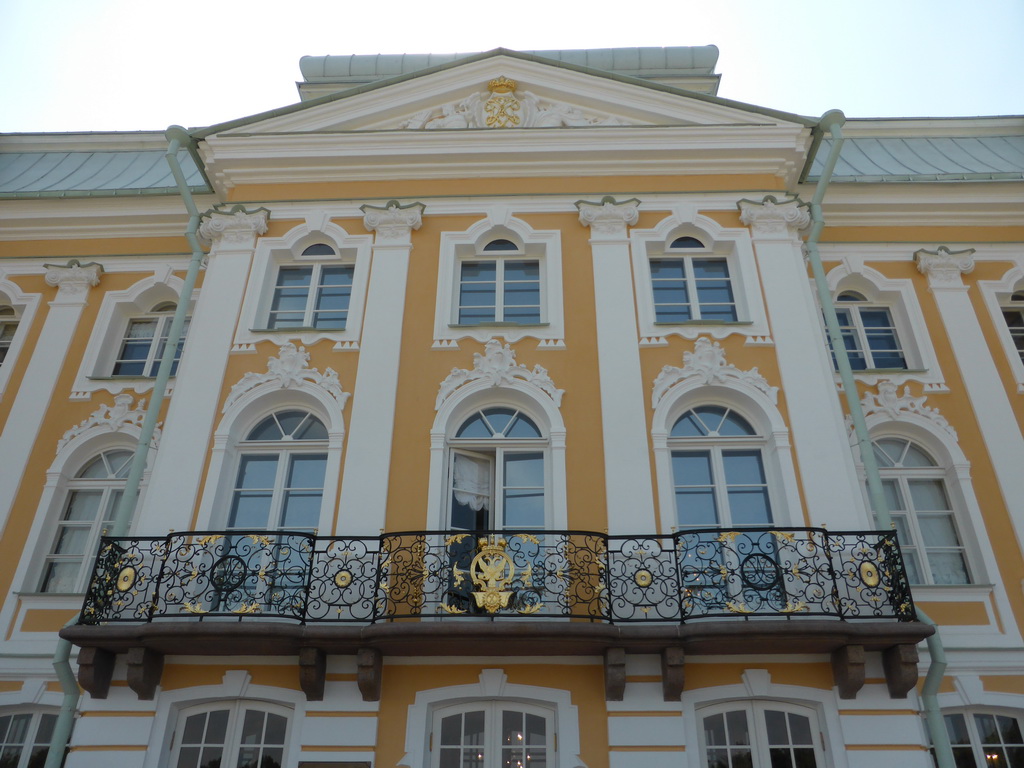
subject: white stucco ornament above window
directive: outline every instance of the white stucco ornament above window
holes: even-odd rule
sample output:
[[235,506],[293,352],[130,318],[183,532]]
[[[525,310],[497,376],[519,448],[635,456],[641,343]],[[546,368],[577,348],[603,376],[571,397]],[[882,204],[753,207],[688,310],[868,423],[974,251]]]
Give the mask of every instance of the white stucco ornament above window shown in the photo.
[[928,276],[930,288],[963,288],[962,275],[970,273],[974,268],[974,249],[967,249],[959,251],[950,251],[946,246],[941,246],[935,251],[920,250],[913,254],[919,271]]
[[78,297],[86,293],[89,288],[98,285],[103,268],[99,263],[93,262],[82,264],[78,259],[72,259],[66,265],[44,264],[46,271],[44,279],[47,285],[58,287],[58,301],[73,297]]
[[720,344],[706,337],[701,337],[696,340],[694,350],[683,354],[684,367],[664,366],[654,382],[652,397],[652,406],[656,408],[668,391],[678,382],[694,378],[706,385],[718,384],[740,383],[754,388],[768,397],[773,404],[777,404],[778,387],[770,386],[766,379],[759,373],[757,367],[744,371],[726,362],[725,353]]
[[241,205],[236,205],[228,210],[212,210],[204,213],[198,231],[201,239],[216,246],[251,246],[256,236],[266,234],[269,211],[262,207],[253,211],[248,211]]
[[348,392],[343,391],[336,372],[329,367],[322,373],[316,368],[309,368],[309,354],[304,347],[296,348],[294,344],[288,343],[281,347],[277,357],[268,358],[266,373],[247,372],[232,388],[226,400],[223,410],[225,412],[243,395],[259,386],[268,385],[283,389],[301,386],[308,383],[316,386],[327,392],[339,405],[343,410],[349,396]]
[[423,110],[398,125],[402,129],[427,129],[510,128],[593,126],[598,125],[614,126],[627,124],[617,117],[587,112],[565,102],[543,99],[528,91],[520,90],[516,81],[500,76],[487,83],[487,91],[476,92],[463,99]]
[[[909,385],[903,388],[902,395],[898,391],[898,385],[892,380],[879,381],[877,388],[877,394],[869,391],[861,401],[865,417],[880,414],[894,421],[905,420],[907,415],[916,415],[931,421],[935,426],[949,434],[954,439],[958,438],[955,430],[936,408],[925,405],[926,396],[912,397]],[[847,429],[852,430],[852,419],[847,415],[846,420]]]
[[760,202],[745,199],[738,202],[741,223],[751,227],[755,238],[789,238],[798,230],[804,229],[810,225],[808,206],[797,198],[779,201],[773,195],[768,195]]
[[[88,417],[77,425],[67,430],[57,444],[58,454],[69,442],[91,430],[102,432],[123,432],[127,426],[140,430],[145,414],[145,399],[140,399],[133,409],[134,398],[131,394],[124,393],[114,396],[114,405],[102,405]],[[151,445],[154,449],[158,447],[161,432],[159,424],[154,431]]]
[[475,382],[485,382],[494,387],[509,386],[522,382],[532,386],[547,396],[559,407],[564,390],[557,388],[545,368],[536,364],[532,370],[521,364],[515,364],[516,355],[510,345],[502,345],[500,341],[493,339],[486,343],[484,354],[475,353],[473,357],[474,366],[472,370],[453,368],[451,372],[441,384],[435,405],[435,410],[439,409],[446,399],[462,387]]

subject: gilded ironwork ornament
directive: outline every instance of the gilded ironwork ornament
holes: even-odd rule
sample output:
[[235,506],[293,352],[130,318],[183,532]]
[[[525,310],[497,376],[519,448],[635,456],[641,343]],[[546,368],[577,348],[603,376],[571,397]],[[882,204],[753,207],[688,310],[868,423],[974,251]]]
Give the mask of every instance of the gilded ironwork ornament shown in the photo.
[[477,607],[484,608],[487,612],[492,614],[508,606],[512,592],[504,588],[515,579],[515,566],[511,558],[506,553],[507,541],[494,534],[486,538],[481,538],[478,543],[480,550],[471,563],[470,574],[473,584],[479,591],[473,592]]
[[341,570],[335,575],[334,580],[335,584],[340,588],[344,589],[350,585],[352,581],[352,573],[346,570]]
[[137,575],[136,569],[131,566],[125,566],[118,574],[116,585],[118,590],[122,592],[127,592],[134,586]]
[[879,585],[881,578],[878,570],[874,563],[867,561],[861,563],[859,570],[860,577],[864,584],[869,587],[875,587]]
[[653,576],[650,571],[643,569],[637,571],[634,577],[634,580],[637,585],[643,588],[650,586],[653,581]]

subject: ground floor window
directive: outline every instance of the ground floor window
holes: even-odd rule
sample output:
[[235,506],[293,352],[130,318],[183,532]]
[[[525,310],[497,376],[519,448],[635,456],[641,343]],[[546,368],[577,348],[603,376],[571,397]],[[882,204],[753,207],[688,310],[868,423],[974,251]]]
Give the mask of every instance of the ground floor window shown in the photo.
[[44,765],[57,716],[53,714],[37,712],[6,713],[0,712],[0,768],[40,768]]
[[813,710],[775,702],[734,702],[701,710],[702,742],[701,746],[706,768],[816,768],[823,765],[818,728]]
[[545,708],[514,702],[477,702],[446,708],[435,711],[431,741],[431,768],[547,768],[550,760],[554,765],[554,739],[553,712]]
[[946,714],[944,718],[957,768],[1024,768],[1024,743],[1019,717],[1007,714],[975,712]]
[[239,702],[184,710],[175,733],[172,766],[176,768],[280,768],[283,764],[288,722],[287,712],[278,707],[255,702]]

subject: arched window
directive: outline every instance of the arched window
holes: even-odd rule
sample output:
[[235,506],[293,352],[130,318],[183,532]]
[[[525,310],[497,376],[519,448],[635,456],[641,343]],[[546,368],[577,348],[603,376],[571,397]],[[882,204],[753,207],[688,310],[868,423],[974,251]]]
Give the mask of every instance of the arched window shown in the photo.
[[434,712],[431,742],[436,746],[432,751],[431,768],[535,768],[556,764],[554,752],[554,712],[550,709],[513,701],[479,701],[438,709]]
[[679,323],[695,321],[714,322],[735,322],[738,318],[737,307],[727,257],[712,254],[702,241],[692,236],[684,236],[673,239],[663,255],[649,260],[655,317],[657,323]]
[[840,328],[853,370],[882,369],[895,369],[904,370],[908,368],[907,359],[890,309],[886,306],[870,302],[863,294],[852,290],[845,290],[836,297],[836,310]]
[[40,768],[44,765],[57,716],[48,712],[0,711],[0,765],[4,768]]
[[910,582],[914,584],[965,584],[971,581],[966,554],[945,481],[945,471],[928,452],[908,439],[897,437],[876,438],[873,444],[881,475],[887,503],[897,530]]
[[268,416],[253,427],[239,446],[239,463],[227,527],[231,529],[282,529],[311,533],[318,527],[323,498],[327,453],[327,429],[317,416],[303,410],[282,410]]
[[749,702],[733,702],[699,710],[702,762],[706,768],[816,768],[825,764],[818,740],[819,727],[813,710],[773,701],[753,701]]
[[523,530],[543,529],[547,524],[547,440],[531,417],[516,407],[497,406],[479,410],[464,420],[449,440],[449,449],[450,528],[462,530],[508,529]]
[[1002,314],[1017,352],[1024,363],[1024,291],[1015,291],[1002,306]]
[[1022,737],[1021,718],[1013,714],[994,712],[944,713],[944,720],[957,768],[1022,768],[1024,764],[1024,737]]
[[102,452],[84,465],[67,485],[67,497],[52,545],[45,559],[40,591],[52,593],[70,593],[83,591],[93,555],[97,551],[99,536],[113,521],[118,501],[123,491],[133,454],[128,450],[115,449]]
[[18,317],[13,307],[4,305],[0,305],[0,365],[2,365],[9,351],[18,327]]
[[773,521],[769,487],[763,459],[764,440],[744,417],[730,408],[718,405],[701,405],[686,411],[675,422],[669,434],[677,525],[681,527],[770,525]]
[[217,766],[244,768],[279,768],[283,766],[288,726],[288,711],[273,705],[256,702],[233,702],[186,709],[180,715],[174,737],[174,748],[170,764],[174,768],[211,768]]
[[528,257],[524,249],[507,238],[496,238],[485,244],[477,254],[461,260],[459,267],[459,284],[456,321],[460,325],[476,325],[486,323],[535,324],[542,322],[542,287],[540,261],[534,257]]
[[[131,318],[128,322],[111,372],[111,376],[142,377],[152,378],[156,376],[167,341],[176,306],[175,302],[161,302],[152,308],[148,314]],[[180,340],[176,350],[171,375],[175,375],[182,353],[190,321],[186,319]]]

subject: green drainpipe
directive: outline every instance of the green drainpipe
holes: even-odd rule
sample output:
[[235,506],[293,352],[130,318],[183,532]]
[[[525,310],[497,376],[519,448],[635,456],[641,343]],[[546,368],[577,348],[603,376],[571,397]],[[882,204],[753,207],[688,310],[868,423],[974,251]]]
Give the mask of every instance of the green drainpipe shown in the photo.
[[[834,353],[866,476],[870,500],[878,526],[892,529],[893,523],[855,382],[848,353],[840,329],[835,306],[828,287],[817,243],[824,226],[821,204],[830,181],[844,141],[841,129],[846,119],[841,111],[833,110],[822,116],[819,125],[822,132],[829,131],[833,141],[810,206],[811,230],[805,245],[805,251],[811,267],[828,334]],[[926,641],[930,657],[930,665],[920,694],[928,732],[934,747],[939,768],[956,768],[948,736],[936,696],[947,666],[944,647],[935,622],[918,609],[917,614],[921,621],[937,629]]]
[[[140,436],[126,480],[126,487],[119,501],[109,535],[119,537],[127,534],[135,511],[140,485],[173,365],[176,350],[180,342],[188,309],[204,256],[197,234],[200,216],[177,158],[178,150],[184,147],[192,151],[192,139],[184,128],[172,125],[165,133],[169,143],[166,158],[190,217],[185,234],[192,248],[192,256],[158,369],[148,407],[142,423]],[[44,768],[57,768],[61,765],[70,736],[80,696],[80,690],[70,664],[71,642],[58,638],[53,664],[64,695],[63,701],[52,735]],[[80,616],[76,615],[67,625],[76,624]]]

